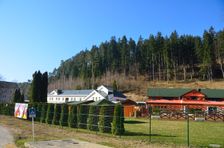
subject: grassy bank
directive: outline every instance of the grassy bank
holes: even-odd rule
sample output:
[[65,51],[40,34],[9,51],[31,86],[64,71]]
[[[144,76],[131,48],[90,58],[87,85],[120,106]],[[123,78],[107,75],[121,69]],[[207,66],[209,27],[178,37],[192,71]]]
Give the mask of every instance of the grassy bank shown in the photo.
[[[110,134],[105,134],[97,132],[88,131],[88,130],[72,128],[56,126],[52,125],[42,124],[38,122],[35,123],[35,140],[41,140],[64,139],[76,139],[105,145],[117,148],[126,147],[134,148],[137,147],[145,148],[156,147],[186,147],[186,133],[186,121],[176,121],[156,120],[152,120],[152,143],[149,143],[149,123],[147,119],[125,119],[125,128],[126,130],[125,135],[119,136],[114,136]],[[190,121],[190,142],[191,146],[200,147],[206,147],[210,144],[218,144],[224,146],[224,122],[200,122]],[[13,134],[15,138],[16,145],[19,147],[23,147],[24,142],[32,140],[31,123],[30,121],[17,119],[13,117],[3,116],[0,115],[0,124],[4,126],[9,128]]]
[[[161,143],[175,144],[182,145],[186,145],[187,143],[187,122],[185,121],[178,121],[158,120],[152,120],[152,133],[151,140],[152,142]],[[218,144],[223,146],[224,148],[224,123],[222,122],[200,122],[190,121],[189,125],[190,127],[190,133],[189,131],[190,139],[190,145],[195,146],[206,147],[210,144]],[[131,139],[136,139],[144,141],[149,141],[149,120],[143,119],[126,119],[125,121],[125,125],[126,133],[124,137],[124,138]]]

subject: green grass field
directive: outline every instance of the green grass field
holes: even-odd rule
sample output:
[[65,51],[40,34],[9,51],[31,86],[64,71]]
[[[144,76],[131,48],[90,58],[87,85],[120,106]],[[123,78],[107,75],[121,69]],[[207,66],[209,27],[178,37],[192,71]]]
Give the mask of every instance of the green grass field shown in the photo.
[[[171,144],[187,146],[187,122],[185,121],[178,121],[158,120],[154,120],[156,119],[152,120],[152,134],[151,141],[154,143]],[[190,145],[192,146],[203,147],[208,147],[210,143],[211,144],[218,144],[222,146],[220,147],[224,147],[224,122],[202,122],[190,121],[189,126],[190,124]],[[149,120],[145,119],[125,119],[125,128],[126,132],[124,137],[122,138],[135,139],[136,139],[144,141],[149,141]]]

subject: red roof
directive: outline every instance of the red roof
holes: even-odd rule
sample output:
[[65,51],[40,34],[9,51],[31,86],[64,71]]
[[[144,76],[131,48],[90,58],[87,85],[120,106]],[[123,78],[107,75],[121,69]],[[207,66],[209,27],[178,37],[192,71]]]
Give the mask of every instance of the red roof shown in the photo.
[[224,101],[202,101],[186,100],[168,100],[163,99],[159,100],[150,100],[146,101],[146,103],[151,104],[163,104],[178,105],[200,105],[215,106],[224,106]]

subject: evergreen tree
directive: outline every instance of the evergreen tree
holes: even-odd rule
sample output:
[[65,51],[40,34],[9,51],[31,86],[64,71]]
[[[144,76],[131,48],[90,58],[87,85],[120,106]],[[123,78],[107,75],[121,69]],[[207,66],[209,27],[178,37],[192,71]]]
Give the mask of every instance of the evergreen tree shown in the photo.
[[73,105],[71,105],[70,108],[68,118],[68,126],[72,128],[76,128],[77,126],[77,106]]
[[116,37],[111,37],[111,39],[100,44],[99,47],[94,45],[91,49],[82,51],[73,57],[65,61],[62,61],[60,67],[54,70],[49,78],[49,81],[58,81],[59,84],[66,85],[66,80],[76,80],[80,78],[83,79],[78,83],[83,87],[93,87],[102,76],[112,76],[115,74],[123,74],[130,77],[126,77],[128,79],[133,77],[137,79],[139,75],[144,77],[148,80],[168,80],[166,81],[175,80],[191,80],[194,78],[201,78],[204,80],[210,80],[214,77],[215,78],[224,77],[222,49],[223,43],[222,31],[216,32],[212,26],[209,30],[204,32],[203,37],[188,35],[178,35],[177,31],[172,32],[170,36],[164,36],[159,32],[155,35],[150,35],[148,39],[139,38],[136,45],[135,41],[132,39],[127,40],[126,36],[116,39]]
[[30,89],[31,89],[30,92],[31,92],[30,95],[31,95],[30,98],[30,102],[37,102],[38,95],[37,88],[38,90],[37,85],[38,82],[36,81],[38,81],[36,76],[37,74],[37,73],[36,71],[33,75],[33,78]]
[[46,116],[45,123],[50,124],[52,124],[52,121],[54,113],[54,104],[49,104],[48,103]]
[[68,108],[67,104],[63,104],[61,107],[60,121],[59,122],[60,126],[67,126],[68,124]]
[[48,84],[48,73],[46,72],[42,74],[40,71],[33,73],[33,79],[31,85],[29,95],[30,93],[30,102],[47,102],[47,98]]
[[42,103],[38,103],[37,105],[36,112],[36,116],[35,120],[40,122],[41,114],[42,107]]
[[16,89],[13,97],[13,102],[16,103],[21,103],[25,102],[23,101],[24,99],[24,95],[23,94],[21,95],[20,89]]
[[13,100],[14,103],[18,103],[20,99],[19,92],[20,92],[17,88],[14,93]]
[[98,124],[99,118],[98,120],[97,106],[91,105],[89,109],[89,113],[87,121],[87,128],[90,130],[94,131],[98,131]]
[[24,103],[24,93],[22,93],[20,97],[20,103]]
[[45,121],[47,113],[47,109],[48,105],[45,103],[43,103],[41,108],[41,112],[40,121],[41,123],[45,123],[46,119]]
[[46,72],[42,74],[42,76],[41,83],[42,81],[41,86],[41,102],[47,102],[47,98],[48,86],[48,73]]
[[120,135],[124,133],[125,129],[124,131],[124,122],[123,109],[121,105],[120,104],[116,104],[115,106],[113,118],[112,127],[112,134],[116,135]]
[[224,60],[224,29],[222,32],[221,30],[218,34],[217,32],[217,39],[216,43],[217,47],[216,51],[217,55],[216,53],[217,57],[217,62],[219,65],[220,69],[222,73],[222,78],[224,78],[224,66],[223,68]]
[[116,91],[118,90],[118,87],[115,79],[113,82],[113,90]]
[[59,104],[54,104],[54,112],[52,122],[53,125],[59,125],[60,115],[61,109],[61,105]]
[[105,105],[100,107],[100,111],[99,116],[100,114],[99,119],[99,131],[103,133],[110,133],[111,131],[111,126],[110,115],[108,111],[107,110],[107,106]]
[[81,128],[86,129],[87,128],[87,124],[88,112],[88,106],[86,105],[82,105],[78,106],[78,127]]

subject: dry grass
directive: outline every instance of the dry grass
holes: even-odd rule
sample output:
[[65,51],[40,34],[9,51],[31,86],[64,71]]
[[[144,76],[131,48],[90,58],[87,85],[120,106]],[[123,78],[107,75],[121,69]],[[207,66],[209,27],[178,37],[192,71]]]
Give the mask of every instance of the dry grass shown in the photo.
[[[123,137],[120,138],[116,136],[112,136],[111,134],[104,134],[92,132],[86,130],[74,129],[66,127],[60,128],[62,127],[44,124],[40,124],[39,122],[35,122],[35,139],[38,140],[42,140],[63,139],[72,139],[70,138],[101,144],[117,148],[129,147],[132,148],[141,147],[141,148],[162,147],[168,147],[163,145],[157,144],[150,144],[147,142],[139,140],[135,140],[127,139]],[[14,136],[16,145],[19,147],[24,147],[24,142],[31,141],[32,139],[31,127],[31,123],[30,121],[17,119],[13,117],[4,116],[0,115],[0,124],[10,129],[10,130]]]
[[137,89],[127,92],[125,94],[128,98],[137,101],[144,101],[147,97],[147,89],[151,87],[166,88],[202,88],[219,89],[224,89],[224,81],[196,81],[192,82],[178,81],[174,82],[174,81],[165,82],[159,81],[151,81],[137,80],[135,84]]

